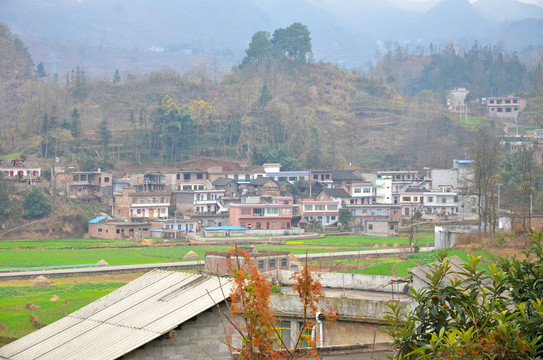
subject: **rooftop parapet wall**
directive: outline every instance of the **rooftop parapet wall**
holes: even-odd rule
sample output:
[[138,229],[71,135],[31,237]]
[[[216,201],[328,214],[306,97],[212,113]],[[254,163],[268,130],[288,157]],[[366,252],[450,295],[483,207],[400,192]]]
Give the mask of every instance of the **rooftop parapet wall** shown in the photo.
[[[399,293],[404,293],[404,284],[401,277],[374,275],[359,274],[339,273],[318,273],[321,275],[320,282],[324,288],[336,288],[382,292]],[[285,270],[277,270],[275,275],[278,282],[282,285],[292,286],[294,282],[291,278],[293,271]]]

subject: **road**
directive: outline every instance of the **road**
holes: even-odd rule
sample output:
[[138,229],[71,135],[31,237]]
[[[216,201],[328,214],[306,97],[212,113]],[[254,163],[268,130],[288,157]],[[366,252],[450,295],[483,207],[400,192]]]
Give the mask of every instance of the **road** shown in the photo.
[[[5,280],[29,278],[34,278],[41,275],[48,277],[61,277],[91,275],[98,275],[116,273],[139,272],[146,272],[154,269],[171,270],[197,269],[199,268],[204,269],[204,261],[184,261],[180,262],[159,263],[115,266],[106,266],[87,268],[61,269],[53,270],[43,270],[4,272],[0,272],[0,281]],[[356,258],[360,256],[382,256],[406,253],[406,249],[378,249],[374,250],[370,250],[343,252],[327,253],[317,253],[307,254],[308,261],[324,259],[328,260],[350,258]],[[299,254],[294,256],[300,261],[305,261],[306,254]],[[419,251],[429,251],[433,249],[432,247],[422,247]]]

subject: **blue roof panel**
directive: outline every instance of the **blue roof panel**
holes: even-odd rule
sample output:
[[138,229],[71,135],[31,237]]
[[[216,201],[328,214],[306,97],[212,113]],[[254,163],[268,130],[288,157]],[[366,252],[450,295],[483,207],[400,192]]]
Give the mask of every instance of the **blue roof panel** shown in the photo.
[[208,231],[219,230],[245,230],[247,229],[241,226],[216,226],[214,227],[204,227],[204,230]]
[[107,216],[99,216],[89,221],[88,222],[88,223],[93,224],[97,223],[103,220],[107,219]]

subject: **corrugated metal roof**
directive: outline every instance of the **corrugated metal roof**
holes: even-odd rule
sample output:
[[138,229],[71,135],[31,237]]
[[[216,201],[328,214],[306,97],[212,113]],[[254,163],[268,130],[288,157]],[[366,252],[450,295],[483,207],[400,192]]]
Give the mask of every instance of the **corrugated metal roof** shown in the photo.
[[0,358],[12,360],[27,359],[115,359],[149,342],[225,299],[225,295],[230,294],[232,284],[229,280],[209,276],[158,270],[154,270],[75,312],[41,329],[5,346],[0,349]]
[[107,219],[107,216],[99,216],[87,222],[93,224],[94,224],[106,219]]

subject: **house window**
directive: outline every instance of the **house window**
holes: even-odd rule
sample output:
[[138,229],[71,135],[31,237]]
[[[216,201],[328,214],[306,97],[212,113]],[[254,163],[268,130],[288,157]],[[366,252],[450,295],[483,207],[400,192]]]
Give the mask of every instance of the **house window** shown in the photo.
[[278,181],[286,182],[287,181],[287,177],[278,177]]
[[274,269],[276,267],[276,263],[275,259],[270,259],[269,262],[269,267],[270,269]]
[[414,196],[416,197],[413,197],[413,201],[416,202],[418,201],[418,197]]
[[258,263],[258,269],[260,270],[264,270],[264,264],[265,266],[264,260],[259,260]]
[[105,183],[108,183],[109,181],[109,177],[105,177],[104,180]]
[[442,203],[446,203],[446,199],[444,196],[442,199]]
[[101,233],[102,232],[102,228],[98,228],[98,232]]
[[390,224],[389,227],[390,230],[394,230],[394,225],[392,224]]
[[363,191],[363,193],[371,193],[371,189],[369,188],[364,188]]
[[368,225],[368,230],[373,230],[373,225],[371,224]]
[[291,213],[291,209],[289,208],[283,208],[282,210],[282,214],[287,215]]
[[458,196],[454,196],[453,200],[454,202],[458,202]]
[[289,181],[295,181],[298,179],[295,177],[289,177]]
[[280,209],[278,208],[266,208],[265,211],[265,216],[278,216],[280,212]]
[[312,211],[313,209],[313,205],[304,205],[304,211]]
[[190,180],[191,176],[190,173],[184,173],[184,180]]
[[245,228],[245,222],[240,222],[240,226]]
[[277,227],[277,223],[276,222],[272,222],[272,228],[276,228]]
[[282,268],[286,268],[287,266],[287,258],[282,258],[281,261],[281,266]]
[[141,209],[137,209],[137,214],[140,215],[141,213]]
[[254,208],[253,211],[253,216],[258,217],[264,216],[265,211],[264,210],[263,208]]
[[328,174],[326,174],[325,177],[327,180],[330,179],[330,175]]
[[431,203],[432,201],[433,203],[433,196],[429,196],[427,199],[427,201]]
[[325,205],[315,205],[315,210],[320,211],[325,211]]
[[284,200],[283,203],[284,205],[288,205],[289,204],[289,200]]
[[403,196],[402,199],[402,201],[406,202],[410,202],[411,201],[411,197],[409,196]]
[[242,209],[241,212],[242,215],[251,215],[251,209]]
[[338,206],[336,205],[328,205],[327,208],[329,211],[334,211],[338,209]]
[[120,232],[120,230],[118,229],[116,229],[116,234],[119,234]]
[[354,193],[358,193],[356,194],[361,193],[361,188],[354,188]]
[[318,180],[318,175],[316,174],[314,174],[313,177],[314,180]]
[[176,179],[179,180],[180,180],[181,174],[177,173],[179,174],[176,174]]
[[197,179],[201,180],[202,178],[203,180],[203,174],[202,173],[198,173],[197,175]]

